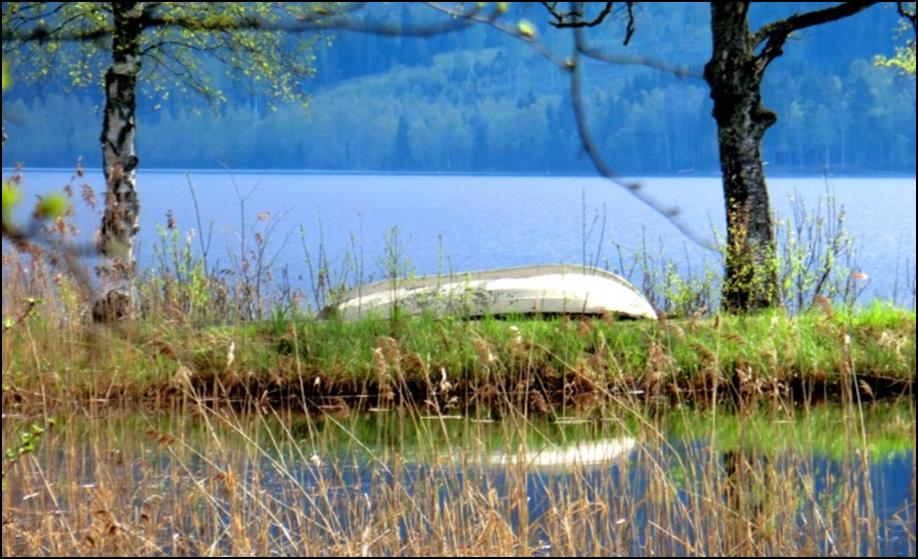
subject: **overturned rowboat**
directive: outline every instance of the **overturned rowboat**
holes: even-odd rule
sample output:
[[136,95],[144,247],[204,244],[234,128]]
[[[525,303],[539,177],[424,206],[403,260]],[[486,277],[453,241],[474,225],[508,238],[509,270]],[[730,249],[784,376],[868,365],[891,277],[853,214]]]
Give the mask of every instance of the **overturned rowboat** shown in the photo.
[[616,315],[626,317],[656,319],[657,315],[652,306],[642,294],[621,276],[594,267],[555,265],[542,265],[457,274],[428,276],[406,279],[386,280],[357,287],[344,293],[338,303],[329,306],[321,313],[324,318],[336,317],[347,321],[370,316],[388,319],[396,308],[400,314],[414,315],[425,313],[471,317],[540,314],[591,315]]

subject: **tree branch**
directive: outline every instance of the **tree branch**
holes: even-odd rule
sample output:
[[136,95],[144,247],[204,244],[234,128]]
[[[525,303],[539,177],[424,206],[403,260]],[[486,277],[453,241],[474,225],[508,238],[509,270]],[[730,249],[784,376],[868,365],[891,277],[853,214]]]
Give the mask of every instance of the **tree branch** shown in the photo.
[[467,17],[472,21],[488,25],[501,32],[517,39],[524,41],[555,66],[562,69],[566,68],[567,63],[549,49],[542,44],[532,35],[528,35],[521,32],[518,26],[512,26],[504,24],[496,18],[477,16],[463,16],[461,12],[457,12],[450,8],[443,6],[438,3],[427,2],[426,5],[434,10],[456,18]]
[[634,2],[626,2],[627,16],[626,34],[623,43],[624,47],[628,45],[634,33],[635,29],[635,21],[633,8],[634,6]]
[[270,21],[255,17],[246,17],[229,20],[215,19],[211,20],[188,17],[164,17],[153,14],[146,14],[142,23],[145,28],[175,28],[200,31],[252,31],[296,33],[331,30],[386,36],[411,37],[426,37],[456,32],[466,29],[478,21],[494,21],[504,13],[497,9],[492,10],[482,17],[482,8],[477,5],[471,9],[456,14],[456,19],[429,25],[405,26],[364,21],[359,22],[344,18],[339,13],[317,13],[315,17],[303,18],[293,21]]
[[791,33],[806,28],[846,18],[874,5],[879,2],[845,2],[828,8],[794,15],[787,18],[764,25],[755,33],[752,39],[753,46],[757,47],[764,42],[765,44],[757,58],[763,69],[773,60],[782,54],[784,44]]
[[582,42],[579,48],[581,54],[590,58],[611,64],[622,65],[635,65],[644,66],[675,75],[680,78],[689,77],[703,79],[702,73],[685,66],[669,64],[660,60],[640,56],[630,55],[623,55],[608,53],[599,49]]
[[[332,30],[386,36],[428,37],[461,31],[479,22],[495,22],[504,12],[497,8],[485,13],[477,5],[471,9],[454,13],[455,20],[426,25],[405,26],[372,22],[359,22],[344,18],[343,14],[358,11],[353,7],[340,13],[317,12],[315,16],[294,21],[271,21],[256,17],[199,19],[190,16],[164,17],[146,9],[141,20],[142,28],[171,28],[195,31],[222,32],[247,31],[300,33]],[[4,30],[3,39],[4,44],[15,43],[42,42],[51,40],[65,42],[80,42],[96,40],[111,36],[112,28],[106,27],[90,30],[70,30],[50,29],[45,25],[38,25],[26,31]]]
[[[589,20],[584,20],[584,7],[582,2],[573,3],[573,6],[570,12],[561,12],[557,10],[557,2],[540,2],[556,21],[548,21],[549,25],[558,28],[571,28],[594,27],[602,23],[606,17],[612,10],[615,2],[605,2],[603,8],[597,16]],[[629,2],[629,14],[630,12],[630,6],[631,2]]]
[[586,47],[583,41],[583,32],[581,28],[573,28],[575,46],[571,60],[567,67],[571,77],[571,98],[578,134],[585,152],[594,167],[600,175],[622,188],[663,217],[694,243],[703,248],[717,252],[717,247],[694,230],[679,217],[680,211],[678,207],[668,207],[644,191],[640,182],[624,182],[604,160],[590,133],[582,100],[581,55]]
[[40,43],[50,41],[73,42],[86,42],[106,38],[112,36],[112,29],[105,27],[89,30],[72,31],[62,32],[56,29],[52,29],[45,25],[37,25],[29,30],[22,32],[18,31],[4,32],[3,37],[3,42],[7,44],[12,42],[23,43],[36,42]]

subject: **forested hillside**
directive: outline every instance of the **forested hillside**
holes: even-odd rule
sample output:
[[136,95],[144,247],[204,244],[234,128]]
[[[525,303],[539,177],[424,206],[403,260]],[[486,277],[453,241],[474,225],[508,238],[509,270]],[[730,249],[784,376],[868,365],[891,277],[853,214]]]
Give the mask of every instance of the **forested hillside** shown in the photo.
[[[456,172],[575,173],[591,171],[580,152],[570,106],[568,78],[526,44],[482,25],[467,31],[430,38],[392,38],[340,33],[316,50],[316,76],[304,86],[313,96],[308,111],[297,105],[270,107],[262,95],[253,95],[217,76],[216,83],[227,92],[227,102],[214,108],[191,102],[188,94],[152,94],[141,99],[138,148],[143,168],[174,167]],[[847,20],[806,31],[791,41],[766,78],[764,102],[779,115],[779,123],[766,133],[764,149],[770,172],[817,173],[825,169],[838,173],[915,173],[915,79],[872,64],[876,54],[891,54],[897,44],[895,8],[891,5],[874,8]],[[713,173],[718,171],[716,134],[707,87],[702,79],[674,77],[651,68],[591,63],[584,95],[595,136],[617,172],[638,174]],[[99,166],[100,90],[75,89],[65,93],[62,83],[18,84],[3,97],[4,126],[9,139],[3,149],[3,165],[22,162],[29,166],[71,166],[81,155],[88,166]],[[624,25],[617,21],[591,31],[591,41],[613,52],[641,55],[688,66],[699,74],[710,53],[709,15],[706,3],[646,5],[639,5],[636,33],[629,47],[621,46]],[[568,33],[550,28],[539,5],[516,7],[512,17],[526,17],[537,25],[540,39],[563,55],[568,49]],[[409,26],[432,16],[423,6],[387,7],[371,15]],[[764,22],[806,7],[801,4],[778,3],[755,7],[754,19]]]

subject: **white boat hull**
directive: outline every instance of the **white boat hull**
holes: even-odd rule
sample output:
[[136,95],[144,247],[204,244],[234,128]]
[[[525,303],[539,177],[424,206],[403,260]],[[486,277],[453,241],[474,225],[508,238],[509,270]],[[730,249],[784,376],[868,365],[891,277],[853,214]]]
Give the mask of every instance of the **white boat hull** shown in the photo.
[[600,269],[580,266],[547,265],[504,269],[470,273],[383,281],[358,287],[343,294],[340,302],[323,311],[324,316],[336,316],[346,321],[369,316],[388,318],[396,307],[403,314],[414,315],[426,312],[471,317],[490,315],[515,315],[538,314],[596,315],[611,314],[639,318],[657,319],[656,313],[644,296],[622,277]]

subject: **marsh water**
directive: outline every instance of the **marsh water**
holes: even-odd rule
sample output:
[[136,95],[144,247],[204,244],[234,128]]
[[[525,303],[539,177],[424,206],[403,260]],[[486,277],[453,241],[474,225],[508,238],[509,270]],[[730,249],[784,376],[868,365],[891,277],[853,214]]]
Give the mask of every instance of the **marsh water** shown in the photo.
[[[212,410],[193,415],[98,410],[56,419],[30,458],[11,467],[4,481],[4,523],[62,525],[91,553],[116,552],[113,529],[143,539],[146,552],[178,554],[308,553],[329,554],[500,551],[536,555],[603,554],[705,554],[733,552],[763,554],[792,549],[804,554],[915,556],[915,412],[911,398],[895,404],[762,410],[739,415],[723,410],[678,409],[647,416],[624,409],[583,418],[541,419],[508,416],[499,422],[460,416],[426,416],[399,411],[314,415],[268,411],[242,416],[231,410]],[[13,531],[5,531],[4,554],[31,548]],[[28,421],[3,421],[4,448],[18,436],[13,427]]]
[[[307,250],[314,272],[324,256],[333,276],[351,284],[386,276],[394,262],[402,273],[430,274],[549,263],[595,264],[621,272],[640,285],[638,257],[661,256],[674,262],[682,273],[702,277],[705,266],[720,271],[719,256],[687,240],[671,223],[629,194],[626,190],[597,177],[522,176],[376,175],[251,171],[238,173],[197,171],[145,171],[137,175],[141,209],[138,255],[142,267],[156,266],[162,231],[170,211],[183,241],[192,229],[191,246],[197,255],[208,252],[208,267],[217,270],[239,270],[241,254],[258,250],[256,236],[267,243],[261,262],[274,270],[275,283],[282,277],[296,288],[310,283]],[[850,177],[781,177],[768,179],[772,203],[778,219],[792,219],[795,209],[802,210],[813,220],[820,216],[830,228],[833,216],[827,210],[827,195],[834,198],[834,211],[844,213],[844,224],[855,243],[855,260],[842,264],[867,276],[858,285],[863,303],[875,298],[894,299],[898,305],[914,307],[916,178]],[[681,177],[638,178],[643,192],[680,211],[680,220],[708,241],[723,236],[724,206],[719,177]],[[90,185],[101,202],[104,182],[98,170],[77,178],[71,170],[26,169],[22,185],[29,197],[71,184],[78,199],[83,184]],[[77,222],[87,240],[98,225],[98,215],[77,200]],[[26,217],[30,209],[23,204],[21,216]]]

